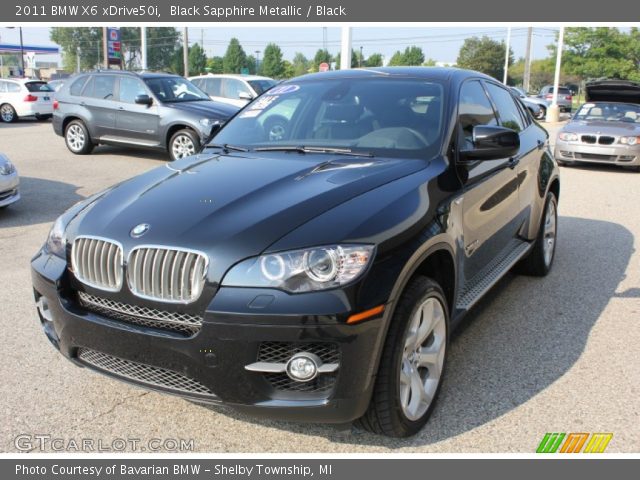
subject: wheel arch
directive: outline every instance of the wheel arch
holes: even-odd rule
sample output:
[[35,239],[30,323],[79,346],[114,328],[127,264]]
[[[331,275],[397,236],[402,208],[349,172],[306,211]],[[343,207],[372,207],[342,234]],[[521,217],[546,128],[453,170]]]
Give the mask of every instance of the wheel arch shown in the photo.
[[179,131],[184,129],[189,130],[196,136],[196,139],[200,140],[199,134],[195,128],[187,123],[182,122],[180,123],[173,124],[167,127],[165,138],[165,148],[169,151],[169,144],[174,134]]

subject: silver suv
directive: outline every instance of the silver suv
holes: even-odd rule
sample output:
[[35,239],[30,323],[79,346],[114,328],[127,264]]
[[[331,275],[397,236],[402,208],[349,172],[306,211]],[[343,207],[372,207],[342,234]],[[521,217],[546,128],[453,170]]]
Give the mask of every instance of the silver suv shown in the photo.
[[[561,112],[566,112],[571,113],[572,109],[572,105],[573,97],[572,91],[567,87],[559,86],[558,91],[557,103],[559,107]],[[554,89],[553,85],[547,85],[542,88],[537,97],[542,99],[546,102],[547,106],[551,105],[553,98]]]

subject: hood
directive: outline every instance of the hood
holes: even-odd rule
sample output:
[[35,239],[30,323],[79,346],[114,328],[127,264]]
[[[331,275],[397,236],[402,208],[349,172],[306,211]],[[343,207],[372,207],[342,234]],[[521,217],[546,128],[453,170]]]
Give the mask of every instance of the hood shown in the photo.
[[232,105],[225,104],[218,102],[204,100],[202,101],[181,102],[171,103],[164,103],[163,105],[170,108],[199,115],[204,118],[208,118],[212,117],[226,119],[235,114],[240,109]]
[[603,80],[594,82],[587,83],[585,87],[586,99],[587,102],[619,102],[640,104],[640,84],[635,82],[620,80]]
[[[230,265],[245,258],[257,255],[286,234],[324,212],[354,197],[424,168],[428,165],[426,161],[348,157],[331,155],[266,152],[258,154],[202,154],[171,163],[125,182],[113,189],[79,215],[70,226],[68,233],[69,240],[80,234],[98,236],[116,240],[123,244],[126,254],[135,245],[149,244],[192,248],[209,253],[211,259],[210,272],[218,281]],[[131,229],[141,223],[150,224],[149,230],[142,238],[134,239],[130,236]]]
[[632,123],[624,122],[600,121],[574,120],[567,124],[563,130],[567,132],[586,134],[621,136],[627,136],[640,135],[640,125]]

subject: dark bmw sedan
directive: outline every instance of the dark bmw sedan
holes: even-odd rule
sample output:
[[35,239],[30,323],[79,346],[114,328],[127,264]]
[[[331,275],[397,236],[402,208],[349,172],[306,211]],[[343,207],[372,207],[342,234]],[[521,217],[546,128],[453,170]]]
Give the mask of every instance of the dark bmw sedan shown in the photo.
[[196,154],[210,137],[212,131],[236,113],[238,108],[223,103],[210,101],[209,96],[189,81],[179,76],[165,73],[139,73],[115,70],[84,73],[69,80],[57,91],[54,103],[53,124],[54,132],[64,138],[68,149],[75,154],[83,155],[91,153],[95,146],[102,144],[117,145],[168,151],[172,160]]
[[76,364],[129,383],[205,403],[225,403],[258,415],[294,420],[342,423],[354,421],[374,432],[394,436],[409,436],[423,427],[432,412],[445,370],[450,334],[476,302],[512,268],[529,275],[546,276],[554,263],[560,186],[558,168],[549,149],[547,133],[505,86],[482,74],[456,69],[424,68],[383,68],[314,74],[284,82],[252,102],[221,129],[200,154],[175,161],[87,198],[64,213],[55,223],[45,243],[32,261],[32,276],[38,313],[45,334],[60,353]]

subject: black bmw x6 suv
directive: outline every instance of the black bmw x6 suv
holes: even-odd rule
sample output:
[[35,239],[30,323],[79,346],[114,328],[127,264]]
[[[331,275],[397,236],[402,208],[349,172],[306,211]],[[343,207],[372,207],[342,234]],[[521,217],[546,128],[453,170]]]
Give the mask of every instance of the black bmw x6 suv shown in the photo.
[[74,363],[133,384],[203,402],[223,402],[255,413],[279,418],[340,423],[358,420],[366,429],[392,436],[408,436],[420,430],[432,412],[445,370],[449,335],[466,313],[512,266],[527,274],[546,275],[555,256],[559,172],[548,145],[548,135],[503,85],[482,74],[452,68],[382,68],[314,74],[284,82],[250,104],[219,131],[202,153],[170,163],[97,194],[72,207],[56,221],[45,244],[32,261],[35,300],[44,331],[55,347]]

